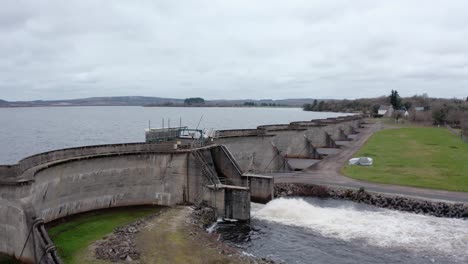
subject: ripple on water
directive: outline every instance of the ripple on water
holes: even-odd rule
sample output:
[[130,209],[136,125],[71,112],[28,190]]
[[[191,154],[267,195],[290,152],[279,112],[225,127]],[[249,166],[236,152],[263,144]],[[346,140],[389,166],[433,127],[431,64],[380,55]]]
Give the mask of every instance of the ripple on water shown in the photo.
[[[310,263],[311,258],[316,263],[432,263],[468,263],[468,221],[460,219],[439,218],[389,210],[345,201],[293,198],[281,198],[272,201],[266,205],[253,205],[253,217],[248,234],[243,238],[244,242],[227,239],[247,248],[250,253],[270,257],[277,260],[283,260],[289,263]],[[233,227],[223,230],[223,226],[219,225],[219,232],[224,233]]]

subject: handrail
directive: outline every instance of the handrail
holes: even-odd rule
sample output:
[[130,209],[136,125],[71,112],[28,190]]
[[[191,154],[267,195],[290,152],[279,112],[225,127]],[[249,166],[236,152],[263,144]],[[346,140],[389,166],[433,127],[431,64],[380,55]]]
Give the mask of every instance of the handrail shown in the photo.
[[230,152],[224,145],[221,145],[221,148],[222,150],[226,155],[230,161],[236,169],[236,170],[239,174],[241,177],[243,174],[243,173],[239,166]]

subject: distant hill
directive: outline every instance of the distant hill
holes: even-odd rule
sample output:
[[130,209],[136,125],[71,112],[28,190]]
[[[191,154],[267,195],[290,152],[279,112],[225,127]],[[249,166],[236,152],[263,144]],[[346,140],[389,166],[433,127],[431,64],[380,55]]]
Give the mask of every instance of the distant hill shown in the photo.
[[[95,97],[64,100],[46,100],[24,101],[17,101],[9,102],[4,100],[0,100],[0,107],[28,107],[51,106],[184,106],[184,99],[137,96],[120,96],[118,97]],[[307,103],[312,103],[314,99],[307,99],[283,99],[279,100],[265,99],[258,100],[248,99],[227,100],[223,99],[217,100],[205,100],[204,106],[243,106],[247,101],[257,106],[296,106],[300,107]]]
[[[26,107],[49,106],[141,106],[149,104],[162,104],[167,103],[182,104],[184,100],[183,99],[165,98],[155,97],[133,96],[123,96],[119,97],[94,97],[77,99],[63,100],[47,100],[25,101],[5,102],[8,104],[5,106],[16,107]],[[2,105],[0,101],[0,106]]]

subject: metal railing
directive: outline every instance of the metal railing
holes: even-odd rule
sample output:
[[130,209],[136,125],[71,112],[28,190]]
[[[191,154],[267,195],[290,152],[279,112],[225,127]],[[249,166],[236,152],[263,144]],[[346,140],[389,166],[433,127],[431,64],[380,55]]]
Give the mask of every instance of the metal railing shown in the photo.
[[220,185],[221,183],[215,171],[211,168],[201,152],[201,150],[195,150],[191,152],[191,153],[195,159],[196,163],[200,166],[202,173],[203,178],[202,176],[203,181],[202,185],[202,189],[196,196],[194,200],[195,200],[195,205],[200,205],[203,201],[203,197],[206,192],[208,188],[206,187],[209,185],[213,185],[216,190],[219,184]]
[[[37,217],[33,222],[22,250],[19,258],[20,260],[22,256],[29,240],[32,239],[34,255],[34,259],[35,263],[42,264],[63,264],[57,253],[56,247],[50,238],[45,228],[43,219]],[[37,254],[37,251],[38,247],[43,252],[40,258]],[[36,243],[36,239],[38,240]]]

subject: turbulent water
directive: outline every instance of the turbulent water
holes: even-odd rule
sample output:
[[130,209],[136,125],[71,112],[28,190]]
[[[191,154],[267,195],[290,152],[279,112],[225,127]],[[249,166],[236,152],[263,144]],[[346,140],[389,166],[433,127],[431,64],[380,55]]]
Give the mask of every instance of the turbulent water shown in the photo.
[[329,200],[322,200],[310,198],[293,198],[287,199],[282,198],[271,201],[266,206],[254,204],[252,212],[253,218],[249,226],[230,223],[218,223],[217,231],[222,235],[224,239],[241,247],[250,254],[261,257],[268,257],[279,262],[294,263],[468,263],[468,220],[459,219],[439,218],[389,210],[345,201]]
[[178,126],[182,119],[182,124],[193,128],[212,129],[254,128],[259,125],[267,124],[288,123],[292,121],[305,120],[338,116],[344,114],[320,112],[308,112],[298,108],[233,108],[199,107],[195,108],[179,107],[108,107],[45,107],[23,108],[0,108],[0,164],[11,164],[26,156],[50,150],[76,146],[144,141],[144,129],[148,127],[150,120],[152,127],[161,127],[164,118],[164,125]]

